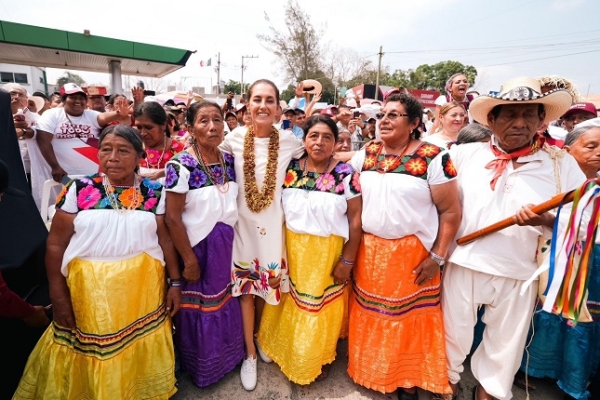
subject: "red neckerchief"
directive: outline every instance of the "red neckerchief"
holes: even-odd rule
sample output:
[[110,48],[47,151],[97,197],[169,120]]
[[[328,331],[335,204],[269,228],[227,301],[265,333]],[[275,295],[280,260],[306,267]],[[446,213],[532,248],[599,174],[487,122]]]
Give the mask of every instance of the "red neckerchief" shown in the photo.
[[494,176],[490,184],[492,190],[494,191],[497,181],[503,173],[509,161],[516,159],[520,157],[534,154],[541,149],[545,142],[545,138],[537,134],[534,138],[533,143],[528,147],[509,153],[503,152],[490,141],[490,147],[496,158],[487,164],[485,168],[494,170]]

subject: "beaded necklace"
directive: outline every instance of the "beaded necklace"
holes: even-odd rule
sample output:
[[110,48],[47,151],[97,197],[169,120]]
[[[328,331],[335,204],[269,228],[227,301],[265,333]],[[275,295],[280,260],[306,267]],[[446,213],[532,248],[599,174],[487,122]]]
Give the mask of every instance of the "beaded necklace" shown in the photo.
[[201,164],[207,172],[209,179],[218,190],[223,194],[228,192],[229,188],[229,178],[227,174],[225,161],[222,153],[218,150],[219,158],[219,165],[221,169],[223,178],[222,179],[223,184],[219,183],[218,177],[215,176],[209,164],[205,159],[197,144],[197,141],[194,141],[192,146]]
[[158,162],[153,165],[150,162],[147,155],[146,155],[145,159],[147,167],[149,168],[160,169],[160,165],[167,149],[167,136],[165,135],[162,152],[158,160]]
[[137,209],[141,204],[140,200],[142,198],[139,187],[140,187],[140,179],[136,173],[134,179],[134,184],[132,187],[134,190],[134,199],[128,207],[123,207],[122,203],[119,200],[114,187],[111,183],[107,175],[103,174],[102,179],[103,186],[108,199],[111,206],[114,210],[121,214]]

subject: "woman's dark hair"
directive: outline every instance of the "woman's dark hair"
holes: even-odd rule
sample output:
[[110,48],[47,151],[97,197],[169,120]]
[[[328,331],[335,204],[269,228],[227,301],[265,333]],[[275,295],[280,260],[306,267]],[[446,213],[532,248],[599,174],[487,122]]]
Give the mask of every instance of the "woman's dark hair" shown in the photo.
[[106,102],[112,106],[113,106],[116,99],[120,97],[126,98],[127,97],[121,94],[111,94],[109,97],[108,102]]
[[[147,157],[143,146],[143,142],[141,136],[137,130],[129,126],[123,124],[119,124],[106,127],[100,135],[99,140],[98,147],[100,148],[105,137],[110,134],[113,134],[124,139],[130,143],[140,158]],[[139,172],[139,166],[136,166],[135,173]]]
[[193,127],[198,111],[201,109],[209,107],[213,107],[218,110],[223,119],[223,111],[221,107],[217,103],[210,101],[203,100],[198,102],[193,103],[187,110],[186,118],[187,124]]
[[252,91],[255,86],[259,84],[267,84],[273,87],[274,91],[275,89],[277,103],[279,104],[280,100],[280,95],[279,90],[275,84],[271,81],[267,79],[260,79],[256,81],[249,87],[248,92],[248,99],[250,99],[252,95]]
[[46,101],[49,101],[49,99],[47,95],[43,92],[39,91],[35,91],[32,95],[33,96],[41,97],[42,98]]
[[488,139],[492,136],[492,131],[488,128],[478,123],[471,123],[462,128],[459,132],[456,141],[456,145],[464,144],[468,143],[481,142]]
[[415,139],[420,139],[421,133],[418,129],[422,122],[423,106],[421,102],[416,98],[412,95],[408,93],[401,93],[399,94],[394,94],[390,96],[386,99],[385,104],[392,102],[397,102],[401,103],[404,107],[410,123],[412,123],[418,120],[417,126],[411,134]]
[[333,119],[328,116],[322,115],[313,115],[306,120],[303,125],[304,137],[305,138],[311,128],[317,124],[322,123],[328,126],[332,132],[334,136],[336,143],[339,135],[339,131],[337,126]]
[[171,132],[169,127],[167,114],[163,107],[157,102],[153,101],[148,101],[142,103],[135,108],[134,113],[134,119],[143,116],[148,117],[154,124],[161,125],[165,124],[165,135],[170,138]]

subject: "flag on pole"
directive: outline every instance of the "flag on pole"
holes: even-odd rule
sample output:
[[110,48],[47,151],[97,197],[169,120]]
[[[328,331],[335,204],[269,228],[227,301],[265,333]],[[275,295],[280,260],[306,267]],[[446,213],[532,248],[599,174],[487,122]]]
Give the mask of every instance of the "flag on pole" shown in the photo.
[[206,64],[207,67],[211,66],[211,60],[213,59],[209,58]]
[[203,60],[201,60],[199,64],[201,68],[202,67],[206,67],[204,66],[208,67],[211,66],[211,58],[209,58],[206,62]]

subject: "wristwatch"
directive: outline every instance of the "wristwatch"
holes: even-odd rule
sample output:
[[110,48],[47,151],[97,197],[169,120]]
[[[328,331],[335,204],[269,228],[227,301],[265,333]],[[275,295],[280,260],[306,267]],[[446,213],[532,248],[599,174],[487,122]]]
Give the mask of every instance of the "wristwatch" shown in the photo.
[[440,266],[444,265],[445,261],[446,260],[442,257],[432,252],[430,252],[429,255],[430,258]]

